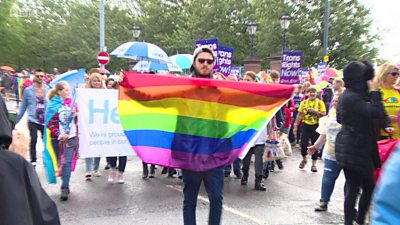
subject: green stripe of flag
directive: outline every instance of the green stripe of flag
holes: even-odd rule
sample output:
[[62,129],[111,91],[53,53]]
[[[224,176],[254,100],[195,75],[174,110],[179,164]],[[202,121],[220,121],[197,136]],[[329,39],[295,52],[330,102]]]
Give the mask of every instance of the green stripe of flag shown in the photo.
[[157,130],[198,136],[214,138],[228,138],[240,131],[244,131],[252,129],[259,130],[266,118],[261,118],[247,126],[224,122],[222,121],[211,120],[189,117],[164,114],[136,114],[134,115],[128,115],[120,116],[121,122],[124,130]]

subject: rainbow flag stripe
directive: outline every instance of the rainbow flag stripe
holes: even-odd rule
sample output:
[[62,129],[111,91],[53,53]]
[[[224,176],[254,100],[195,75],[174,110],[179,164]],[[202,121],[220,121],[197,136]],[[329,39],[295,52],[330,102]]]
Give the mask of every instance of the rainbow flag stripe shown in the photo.
[[231,163],[245,150],[256,136],[259,130],[264,128],[269,121],[279,109],[291,96],[294,87],[287,85],[271,85],[231,81],[143,74],[124,72],[125,78],[119,89],[119,96],[118,111],[123,129],[131,145],[138,155],[144,162],[159,165],[196,171],[205,171]]
[[45,126],[44,135],[44,143],[43,160],[44,162],[47,179],[50,184],[55,184],[56,182],[56,171],[58,170],[58,166],[56,153],[51,141],[51,135],[50,137],[51,131],[46,127]]

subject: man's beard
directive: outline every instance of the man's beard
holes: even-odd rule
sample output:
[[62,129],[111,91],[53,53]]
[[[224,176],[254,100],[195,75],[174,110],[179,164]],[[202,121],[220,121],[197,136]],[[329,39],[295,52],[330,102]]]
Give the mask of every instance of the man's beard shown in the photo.
[[34,79],[33,81],[35,84],[42,85],[43,83],[43,81],[39,81],[38,79]]
[[207,74],[205,74],[201,73],[201,68],[199,69],[195,68],[195,71],[197,75],[203,77],[207,77],[211,75],[212,70],[211,69],[208,73],[207,71]]

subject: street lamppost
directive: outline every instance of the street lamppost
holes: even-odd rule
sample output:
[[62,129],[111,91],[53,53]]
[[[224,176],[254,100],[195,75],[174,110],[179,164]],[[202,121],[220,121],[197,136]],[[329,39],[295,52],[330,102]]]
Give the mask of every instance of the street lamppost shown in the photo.
[[[141,31],[141,27],[137,25],[133,25],[131,29],[132,33],[133,41],[138,41],[138,39],[140,35]],[[131,59],[132,60],[128,61],[128,67],[130,71],[131,71],[137,62],[137,60]]]
[[327,56],[328,54],[328,40],[329,32],[328,34],[329,24],[329,0],[325,0],[325,4],[324,19],[324,27],[323,44],[323,57]]
[[257,28],[257,23],[254,21],[250,21],[247,25],[247,31],[249,32],[251,40],[251,45],[250,58],[253,58],[254,56],[254,38]]
[[141,30],[140,26],[134,25],[132,28],[132,35],[135,41],[137,41],[140,35],[141,31]]
[[291,18],[286,11],[281,17],[280,19],[280,23],[281,27],[283,30],[283,50],[286,50],[286,33],[290,24],[290,20]]

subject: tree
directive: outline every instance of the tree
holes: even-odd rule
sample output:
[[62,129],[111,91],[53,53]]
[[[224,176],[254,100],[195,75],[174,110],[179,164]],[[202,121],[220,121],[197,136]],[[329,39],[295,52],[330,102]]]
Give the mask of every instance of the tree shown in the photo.
[[[235,49],[234,64],[241,64],[249,53],[250,41],[249,35],[246,31],[246,23],[251,19],[256,19],[258,27],[255,39],[256,54],[262,59],[265,66],[269,64],[268,57],[282,51],[282,30],[278,21],[285,11],[291,15],[292,19],[287,35],[287,49],[303,50],[303,67],[313,66],[322,60],[323,21],[324,1],[279,0],[140,0],[136,1],[124,0],[105,1],[105,29],[106,45],[110,52],[124,42],[132,40],[131,33],[131,25],[140,25],[142,29],[141,40],[153,43],[161,47],[170,55],[178,53],[193,53],[195,40],[218,37],[220,45],[229,46]],[[62,70],[86,67],[86,68],[97,67],[96,56],[99,50],[99,0],[34,0],[28,1],[0,0],[0,64],[9,64],[20,67],[43,67],[47,69],[58,67]],[[370,33],[371,21],[368,17],[369,11],[356,0],[330,0],[329,53],[332,57],[331,66],[341,68],[351,60],[365,59],[374,60],[378,50],[372,45],[378,36]],[[107,68],[114,70],[126,67],[126,60],[113,58]]]
[[19,61],[18,54],[24,49],[20,47],[24,45],[24,38],[22,34],[22,26],[21,22],[17,16],[15,10],[15,0],[2,0],[0,3],[0,63],[10,65],[14,67],[18,65]]
[[[5,54],[8,60],[21,68],[32,68],[41,67],[49,70],[53,67],[58,67],[62,71],[69,69],[98,67],[96,57],[99,50],[99,8],[98,1],[93,0],[81,1],[57,0],[43,0],[32,3],[32,2],[19,5],[21,11],[20,16],[15,18],[15,23],[19,23],[20,29],[13,29],[14,34],[22,40],[18,42],[18,38],[9,38],[10,44],[4,41],[6,47],[13,50],[8,50],[9,54]],[[105,7],[105,21],[106,43],[109,49],[113,49],[130,39],[130,26],[132,18],[128,11],[106,4]],[[124,68],[125,61],[120,59],[113,58],[108,68],[116,70],[120,68]],[[8,8],[11,8],[15,1],[8,1]],[[0,57],[0,63],[7,62]],[[1,7],[3,11],[7,7]],[[13,17],[7,17],[9,21]],[[15,51],[19,49],[22,51]]]
[[248,35],[245,39],[241,37],[246,32],[245,21],[247,20],[248,6],[247,1],[243,0],[238,1],[232,0],[195,0],[191,1],[179,0],[143,0],[139,2],[141,10],[139,21],[143,29],[143,38],[147,41],[155,43],[164,49],[170,55],[178,53],[192,53],[194,49],[196,40],[201,39],[218,38],[220,45],[229,46],[235,48],[234,59],[234,63],[240,64],[248,52]]

